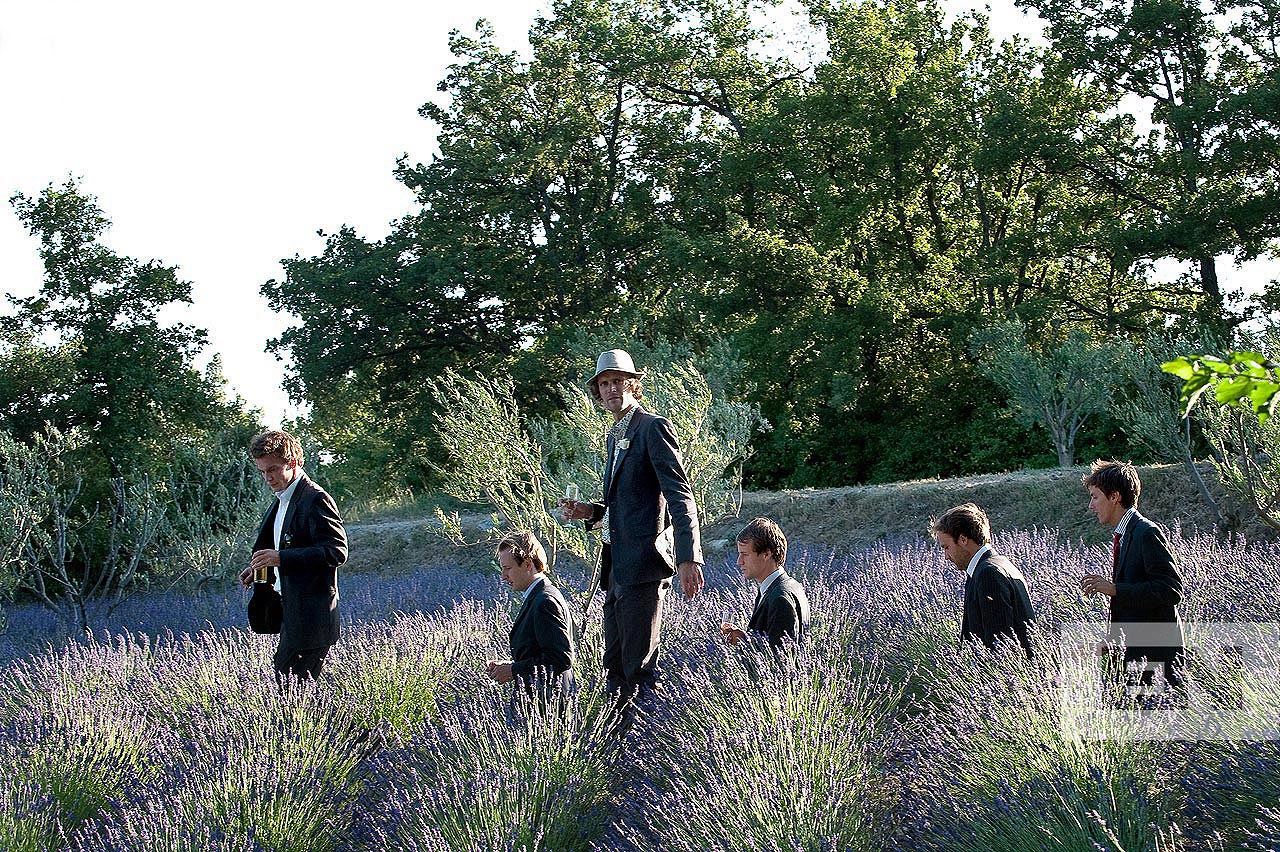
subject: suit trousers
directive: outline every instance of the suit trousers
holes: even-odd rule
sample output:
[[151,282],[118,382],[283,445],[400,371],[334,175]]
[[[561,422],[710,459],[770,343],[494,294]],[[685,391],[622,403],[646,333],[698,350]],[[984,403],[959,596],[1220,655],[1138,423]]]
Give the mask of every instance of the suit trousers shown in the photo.
[[665,597],[672,584],[670,578],[656,581],[626,585],[610,582],[603,608],[603,629],[604,641],[603,664],[607,677],[607,687],[610,692],[621,692],[623,698],[631,698],[641,691],[649,691],[656,687],[662,610]]
[[283,634],[273,660],[278,676],[282,678],[292,676],[300,680],[318,680],[324,661],[332,645],[326,645],[315,648],[297,648]]

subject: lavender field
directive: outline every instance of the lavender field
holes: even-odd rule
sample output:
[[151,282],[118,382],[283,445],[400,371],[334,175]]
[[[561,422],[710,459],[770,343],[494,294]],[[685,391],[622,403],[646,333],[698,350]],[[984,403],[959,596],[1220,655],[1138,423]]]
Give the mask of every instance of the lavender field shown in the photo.
[[[90,644],[54,645],[55,628],[33,612],[11,611],[0,672],[0,850],[137,850],[141,852],[363,850],[667,849],[679,852],[718,850],[1280,850],[1280,746],[1267,740],[1165,741],[1136,735],[1122,716],[1101,731],[1087,710],[1101,696],[1068,692],[1063,667],[1091,665],[1058,652],[1053,626],[1105,620],[1103,610],[1075,594],[1079,573],[1106,560],[1104,548],[1063,542],[1056,531],[998,535],[998,547],[1024,568],[1043,627],[1034,663],[1012,651],[990,658],[957,647],[961,579],[930,542],[913,538],[843,556],[793,545],[791,572],[804,578],[813,604],[813,633],[808,649],[783,662],[726,648],[714,639],[720,619],[744,620],[752,594],[727,560],[709,571],[709,591],[691,603],[672,601],[665,624],[665,691],[625,739],[602,735],[598,601],[581,652],[578,692],[568,713],[528,716],[482,674],[486,658],[502,657],[515,601],[495,578],[448,565],[393,579],[361,574],[343,578],[342,603],[350,624],[321,684],[281,695],[269,673],[273,640],[244,632],[241,591],[150,600],[117,614],[115,628]],[[1186,580],[1187,622],[1280,621],[1280,546],[1175,537]],[[1249,680],[1249,700],[1265,705],[1276,697],[1280,658],[1274,657]],[[1193,695],[1214,697],[1230,686],[1219,670],[1193,663]]]

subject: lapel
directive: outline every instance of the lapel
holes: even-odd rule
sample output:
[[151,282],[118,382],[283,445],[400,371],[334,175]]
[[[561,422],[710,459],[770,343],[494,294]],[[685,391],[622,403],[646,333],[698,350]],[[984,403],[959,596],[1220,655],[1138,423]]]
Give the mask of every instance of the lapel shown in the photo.
[[304,474],[299,479],[288,505],[281,529],[281,549],[285,549],[285,536],[292,530],[292,523],[299,505],[308,489],[309,483]]
[[753,610],[751,620],[754,622],[758,615],[766,611],[768,603],[776,599],[781,597],[783,590],[782,583],[788,576],[784,570],[774,581],[762,595],[758,593],[757,601]]
[[606,454],[604,462],[603,479],[603,495],[602,499],[607,502],[608,496],[612,488],[613,478],[613,451],[614,443],[611,430],[606,433]]
[[1136,532],[1139,520],[1141,516],[1135,511],[1120,540],[1117,552],[1115,570],[1113,578],[1113,582],[1126,575],[1126,565],[1128,554]]
[[538,586],[527,597],[522,603],[514,621],[511,631],[513,637],[517,634],[526,616],[534,607],[539,597],[543,594],[545,589],[546,579],[544,578]]
[[260,525],[257,536],[255,540],[255,549],[273,549],[273,540],[270,536],[275,516],[279,506],[279,500],[273,496],[273,501],[267,510]]
[[619,452],[618,459],[614,462],[614,447],[612,439],[608,443],[608,460],[607,465],[609,476],[605,498],[606,503],[615,489],[617,478],[616,473],[620,472],[625,461],[635,434],[641,421],[646,414],[643,410],[637,409],[633,415],[624,436],[626,444]]

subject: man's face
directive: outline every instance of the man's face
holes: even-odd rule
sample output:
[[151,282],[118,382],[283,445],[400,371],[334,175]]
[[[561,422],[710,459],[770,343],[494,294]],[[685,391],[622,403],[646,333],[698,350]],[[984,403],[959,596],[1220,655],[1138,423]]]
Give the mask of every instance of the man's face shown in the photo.
[[255,464],[267,485],[275,492],[281,492],[288,488],[297,476],[298,467],[296,462],[287,462],[281,455],[270,455],[254,459]]
[[597,389],[604,407],[617,417],[624,413],[637,403],[629,382],[633,378],[624,373],[610,370],[603,373],[596,380]]
[[945,557],[957,568],[961,570],[967,570],[970,561],[978,549],[974,542],[963,534],[955,538],[939,530],[936,534],[936,539],[943,550]]
[[518,559],[510,549],[502,551],[499,555],[499,561],[502,579],[509,584],[514,591],[522,593],[532,584],[537,575],[534,562],[531,558]]
[[737,542],[737,548],[738,554],[737,563],[746,579],[760,583],[780,566],[774,561],[772,552],[756,553],[753,544],[749,542]]
[[1097,516],[1100,524],[1110,527],[1116,527],[1127,510],[1121,503],[1121,496],[1119,492],[1108,494],[1103,493],[1097,486],[1089,486],[1090,499],[1089,504],[1089,511]]

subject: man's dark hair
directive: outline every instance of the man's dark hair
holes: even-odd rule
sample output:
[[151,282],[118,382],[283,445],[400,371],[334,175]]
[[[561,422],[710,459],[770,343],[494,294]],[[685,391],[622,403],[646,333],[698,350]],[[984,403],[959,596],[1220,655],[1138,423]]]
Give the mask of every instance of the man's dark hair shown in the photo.
[[947,510],[931,524],[931,532],[935,537],[941,532],[957,542],[961,534],[980,546],[990,542],[990,523],[987,515],[980,507],[972,503],[966,503]]
[[768,518],[756,517],[735,537],[738,543],[750,545],[756,554],[763,554],[770,551],[775,562],[780,566],[785,563],[787,547],[787,539],[778,524]]
[[546,570],[547,560],[545,550],[534,534],[529,531],[516,531],[502,538],[496,547],[495,555],[500,556],[503,551],[510,551],[515,559],[520,562],[527,558],[532,559],[539,574]]
[[297,438],[289,433],[277,430],[269,430],[252,437],[249,447],[250,454],[254,460],[270,456],[280,456],[286,463],[291,462],[300,466],[303,462],[303,453],[301,445]]
[[1096,460],[1091,466],[1090,473],[1082,476],[1082,482],[1086,488],[1095,487],[1105,496],[1116,493],[1120,495],[1122,507],[1131,508],[1136,504],[1141,492],[1141,483],[1134,465],[1128,462]]

